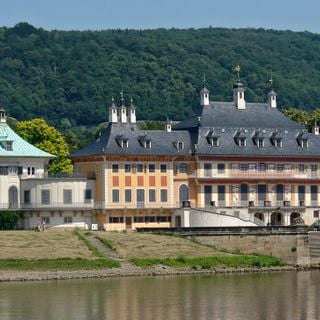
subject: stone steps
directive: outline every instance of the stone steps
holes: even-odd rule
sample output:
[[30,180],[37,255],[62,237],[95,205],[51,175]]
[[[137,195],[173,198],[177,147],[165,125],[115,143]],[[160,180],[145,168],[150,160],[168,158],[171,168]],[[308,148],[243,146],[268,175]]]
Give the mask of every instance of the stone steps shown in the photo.
[[310,255],[311,257],[320,258],[320,232],[310,232],[309,235],[309,245]]

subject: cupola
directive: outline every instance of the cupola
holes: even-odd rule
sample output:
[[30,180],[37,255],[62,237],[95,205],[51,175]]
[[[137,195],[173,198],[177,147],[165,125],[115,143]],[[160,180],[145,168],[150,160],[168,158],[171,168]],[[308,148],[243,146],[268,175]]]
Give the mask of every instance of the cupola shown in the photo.
[[120,122],[122,123],[126,123],[127,121],[127,108],[126,108],[124,99],[123,95],[123,91],[121,91],[120,96],[120,105],[119,109],[120,115],[119,114]]
[[238,66],[234,68],[234,71],[237,72],[237,81],[233,86],[233,96],[234,102],[237,108],[237,109],[241,110],[246,108],[246,104],[244,94],[245,90],[244,86],[240,81],[240,75],[239,77],[240,71],[240,66]]
[[209,91],[206,87],[205,84],[203,88],[200,92],[201,102],[201,106],[209,106],[210,102],[209,101]]
[[319,135],[320,131],[319,132],[319,127],[316,122],[315,120],[313,127],[312,125],[312,133],[317,136]]
[[112,103],[110,107],[109,108],[109,122],[112,123],[117,123],[118,121],[118,109],[115,104],[114,102],[114,98],[112,96]]
[[136,123],[136,109],[133,103],[133,98],[131,97],[130,101],[130,105],[128,109],[129,117],[129,122],[132,123]]
[[165,131],[167,132],[171,132],[172,130],[172,121],[168,119],[167,119],[165,123]]
[[277,94],[276,93],[273,89],[273,81],[271,78],[269,81],[271,88],[270,92],[268,94],[268,102],[271,108],[277,108],[277,103],[276,98]]

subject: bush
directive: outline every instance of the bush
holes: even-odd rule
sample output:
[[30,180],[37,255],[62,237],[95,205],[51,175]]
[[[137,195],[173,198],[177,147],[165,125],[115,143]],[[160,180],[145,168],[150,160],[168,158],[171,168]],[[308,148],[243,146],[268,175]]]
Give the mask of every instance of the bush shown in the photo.
[[0,212],[0,230],[13,230],[17,229],[17,224],[20,218],[20,214],[18,212],[12,211],[3,211],[5,212]]

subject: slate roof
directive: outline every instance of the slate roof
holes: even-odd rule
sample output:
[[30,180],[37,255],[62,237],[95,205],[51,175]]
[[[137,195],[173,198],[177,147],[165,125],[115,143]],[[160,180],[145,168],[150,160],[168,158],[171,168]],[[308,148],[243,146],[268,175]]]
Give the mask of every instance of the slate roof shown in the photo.
[[[320,137],[307,132],[303,126],[287,118],[277,108],[271,108],[269,104],[253,103],[246,103],[246,109],[238,110],[233,102],[210,102],[209,106],[199,107],[194,115],[176,124],[172,132],[158,131],[147,131],[139,130],[136,124],[124,123],[111,123],[98,139],[84,148],[73,153],[70,157],[78,157],[96,155],[144,155],[167,156],[196,154],[201,155],[269,156],[314,157],[320,157]],[[218,138],[218,146],[211,146],[209,138]],[[239,146],[239,138],[246,138],[246,146]],[[182,150],[177,150],[177,144],[180,140],[185,145]],[[128,140],[128,148],[121,147],[121,140]],[[151,148],[146,148],[144,141],[151,141]],[[301,138],[308,141],[307,147],[300,142]],[[263,146],[258,146],[258,140],[263,139]],[[276,144],[275,139],[281,139],[281,144]]]
[[180,122],[173,127],[174,130],[180,130],[198,126],[200,116],[200,123],[202,127],[221,127],[228,128],[226,127],[261,128],[278,128],[283,127],[304,128],[301,125],[287,118],[276,108],[271,108],[269,104],[255,103],[246,103],[246,108],[241,110],[237,109],[235,103],[231,102],[210,102],[210,106],[205,106],[198,108],[194,115]]
[[[75,152],[70,156],[70,158],[97,155],[145,155],[155,156],[191,155],[191,150],[190,135],[188,131],[177,131],[173,132],[157,131],[149,131],[139,130],[135,124],[125,123],[110,123],[98,139],[82,149]],[[145,148],[141,142],[143,141],[142,137],[145,137],[145,140],[151,141],[151,148]],[[121,139],[128,139],[128,148],[123,148],[120,144]],[[183,142],[184,148],[180,150],[177,149],[177,142]]]
[[[23,139],[18,135],[5,123],[0,123],[0,157],[25,157],[50,158],[54,158],[55,156],[51,154],[41,150],[38,148],[32,145]],[[12,150],[7,150],[5,146],[7,141],[12,141]]]

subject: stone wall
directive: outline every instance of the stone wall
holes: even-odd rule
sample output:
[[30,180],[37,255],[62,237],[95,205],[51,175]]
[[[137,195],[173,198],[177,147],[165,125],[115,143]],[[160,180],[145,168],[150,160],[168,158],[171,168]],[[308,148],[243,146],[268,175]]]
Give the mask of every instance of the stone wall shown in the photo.
[[310,258],[308,234],[288,234],[284,235],[278,234],[273,235],[271,234],[250,234],[244,235],[238,234],[240,235],[218,235],[196,236],[196,240],[202,243],[214,246],[218,248],[230,250],[238,250],[243,253],[256,253],[276,256],[283,259],[288,264],[292,265],[309,266],[310,264]]

